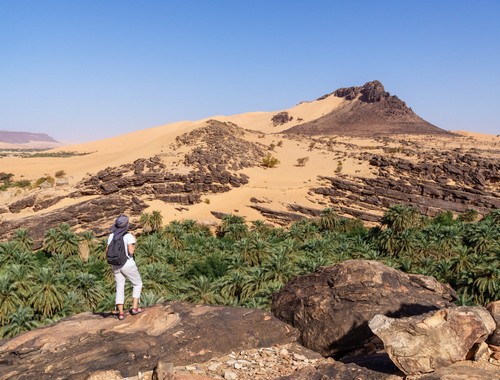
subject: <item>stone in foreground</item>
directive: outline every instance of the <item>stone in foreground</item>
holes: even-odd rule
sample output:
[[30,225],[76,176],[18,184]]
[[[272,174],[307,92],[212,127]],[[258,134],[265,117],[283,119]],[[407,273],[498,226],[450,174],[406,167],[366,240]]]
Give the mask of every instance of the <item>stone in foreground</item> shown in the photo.
[[446,367],[456,362],[464,360],[474,344],[484,342],[496,327],[493,319],[486,309],[481,307],[458,307],[444,309],[422,315],[398,319],[387,317],[383,315],[377,315],[368,323],[371,330],[383,341],[385,348],[391,359],[404,373],[414,375],[431,372],[439,368]]
[[297,328],[301,334],[301,344],[325,356],[330,356],[363,346],[364,341],[374,335],[368,327],[368,321],[376,315],[381,314],[399,317],[421,314],[433,310],[453,306],[451,301],[456,297],[456,293],[449,286],[441,284],[432,277],[420,275],[407,274],[375,261],[361,260],[349,260],[330,267],[322,267],[314,273],[296,277],[278,292],[273,295],[272,311],[275,316]]

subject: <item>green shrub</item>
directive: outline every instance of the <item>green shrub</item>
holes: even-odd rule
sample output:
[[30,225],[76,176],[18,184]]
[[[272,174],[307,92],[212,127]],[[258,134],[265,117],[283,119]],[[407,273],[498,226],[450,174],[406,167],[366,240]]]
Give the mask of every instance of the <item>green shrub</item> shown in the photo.
[[272,168],[281,162],[276,158],[269,153],[262,159],[262,166],[269,168]]
[[42,177],[36,180],[35,184],[32,186],[37,187],[38,187],[42,184],[46,182],[54,186],[55,180],[53,177],[49,176],[44,176],[46,177]]
[[60,170],[56,172],[55,175],[56,178],[61,178],[65,176],[66,174],[67,173],[63,170]]

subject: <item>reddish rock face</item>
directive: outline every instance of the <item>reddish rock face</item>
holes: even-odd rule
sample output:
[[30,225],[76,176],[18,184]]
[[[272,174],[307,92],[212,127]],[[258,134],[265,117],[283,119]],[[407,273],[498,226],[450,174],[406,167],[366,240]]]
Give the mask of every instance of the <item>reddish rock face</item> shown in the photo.
[[364,341],[374,335],[368,327],[368,321],[376,315],[381,314],[397,317],[416,315],[445,307],[451,307],[456,294],[449,286],[441,284],[432,277],[420,275],[409,275],[374,261],[360,260],[350,260],[330,267],[323,267],[314,273],[298,277],[289,282],[284,288],[273,295],[272,311],[275,316],[297,328],[300,332],[303,345],[326,356],[330,356],[363,346]]

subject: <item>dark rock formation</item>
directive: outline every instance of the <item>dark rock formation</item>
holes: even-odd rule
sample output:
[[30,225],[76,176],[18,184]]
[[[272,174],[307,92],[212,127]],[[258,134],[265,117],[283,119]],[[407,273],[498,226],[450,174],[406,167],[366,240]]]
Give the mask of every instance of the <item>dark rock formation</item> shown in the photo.
[[86,313],[68,318],[48,327],[27,332],[9,340],[2,341],[0,347],[0,378],[5,379],[53,379],[61,375],[66,379],[85,379],[90,372],[117,369],[123,377],[134,376],[139,372],[151,371],[159,361],[171,362],[177,365],[208,361],[212,358],[228,352],[295,342],[298,337],[298,332],[267,313],[257,309],[199,306],[177,303],[156,305],[138,316],[127,316],[124,321],[118,321],[115,316]]
[[412,205],[425,215],[432,217],[443,211],[450,211],[460,213],[472,208],[481,215],[485,215],[494,210],[500,208],[500,194],[498,190],[500,167],[498,160],[488,159],[470,153],[444,152],[432,151],[428,153],[418,153],[417,160],[413,160],[363,153],[358,159],[369,160],[370,165],[378,169],[378,176],[374,178],[357,178],[345,176],[319,178],[330,184],[321,187],[313,188],[312,192],[325,196],[333,208],[340,214],[348,214],[366,221],[379,221],[381,212],[390,206],[398,203]]
[[135,196],[119,195],[109,195],[78,203],[78,204],[61,208],[41,215],[33,215],[19,220],[15,220],[0,222],[0,230],[4,231],[2,238],[8,237],[10,233],[21,227],[28,229],[33,240],[35,249],[40,248],[45,233],[48,229],[56,227],[62,223],[66,223],[75,228],[92,231],[99,237],[109,233],[109,228],[116,216],[124,212],[132,217],[140,215],[147,206],[144,202]]
[[337,135],[368,136],[398,134],[451,134],[429,123],[418,116],[402,101],[398,97],[390,95],[379,81],[371,81],[360,87],[341,88],[326,96],[337,96],[345,99],[346,103],[335,109],[330,113],[315,120],[298,125],[287,130],[283,133],[313,135]]
[[368,321],[377,314],[382,314],[397,317],[415,315],[444,307],[452,307],[451,301],[456,298],[456,294],[449,286],[441,284],[432,277],[420,275],[409,275],[374,261],[356,260],[349,260],[331,267],[323,267],[314,273],[296,277],[278,292],[273,295],[272,311],[275,316],[299,329],[303,345],[326,356],[330,356],[362,346],[365,340],[373,335],[368,326]]

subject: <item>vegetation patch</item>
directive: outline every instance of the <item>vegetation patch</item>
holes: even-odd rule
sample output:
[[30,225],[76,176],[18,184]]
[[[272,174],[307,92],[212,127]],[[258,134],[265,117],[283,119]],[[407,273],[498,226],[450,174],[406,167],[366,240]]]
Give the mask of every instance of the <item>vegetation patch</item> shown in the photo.
[[[294,223],[288,228],[272,227],[262,221],[246,222],[243,217],[232,215],[225,216],[214,233],[207,227],[191,220],[175,221],[163,227],[161,213],[154,211],[140,218],[143,229],[148,231],[137,236],[136,261],[143,280],[142,306],[147,306],[168,300],[180,300],[195,303],[269,309],[272,295],[294,277],[313,272],[321,266],[327,266],[351,259],[376,260],[405,272],[433,276],[441,282],[450,284],[459,294],[458,305],[484,305],[500,298],[500,209],[496,209],[479,221],[473,209],[456,217],[450,212],[444,212],[432,218],[422,216],[412,206],[394,205],[385,213],[379,226],[367,229],[360,220],[339,217],[333,209],[326,208],[317,219],[305,219]],[[0,243],[0,337],[11,337],[20,333],[84,311],[108,311],[114,308],[114,278],[105,257],[106,238],[96,239],[91,232],[76,234],[67,223],[46,231],[42,248],[34,252],[29,230],[18,229],[10,240]],[[127,298],[125,308],[132,301]]]

